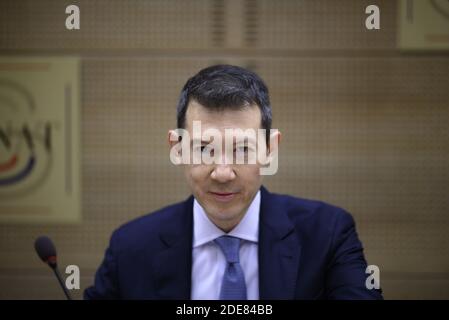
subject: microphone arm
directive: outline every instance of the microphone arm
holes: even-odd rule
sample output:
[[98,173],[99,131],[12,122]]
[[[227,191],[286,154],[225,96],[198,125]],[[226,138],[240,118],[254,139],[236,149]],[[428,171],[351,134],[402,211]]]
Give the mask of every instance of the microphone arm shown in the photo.
[[50,264],[49,264],[52,269],[53,270],[56,277],[57,278],[60,285],[63,290],[65,295],[67,299],[68,300],[72,300],[72,298],[63,281],[58,268],[57,269],[56,263],[54,266]]
[[59,271],[57,267],[57,258],[56,249],[52,241],[49,237],[45,236],[41,236],[35,240],[35,249],[37,253],[43,262],[47,264],[53,271],[60,285],[63,290],[65,295],[68,300],[72,300],[68,290],[65,285]]

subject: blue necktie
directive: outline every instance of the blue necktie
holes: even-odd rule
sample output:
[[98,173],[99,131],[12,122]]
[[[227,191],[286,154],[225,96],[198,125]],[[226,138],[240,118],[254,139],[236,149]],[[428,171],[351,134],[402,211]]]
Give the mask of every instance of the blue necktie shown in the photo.
[[243,270],[239,262],[239,255],[240,239],[232,236],[222,236],[214,240],[222,250],[227,261],[225,271],[223,276],[220,297],[221,300],[247,300],[247,292]]

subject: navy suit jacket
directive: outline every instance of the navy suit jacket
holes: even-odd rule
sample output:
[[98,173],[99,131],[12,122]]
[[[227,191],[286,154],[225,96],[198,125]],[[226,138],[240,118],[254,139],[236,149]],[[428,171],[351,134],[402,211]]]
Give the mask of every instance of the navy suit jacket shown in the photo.
[[[354,221],[350,214],[339,208],[321,202],[301,199],[289,196],[270,193],[262,186],[261,191],[261,201],[258,252],[259,256],[259,299],[382,299],[381,292],[374,289],[370,290],[365,287],[367,264],[364,257],[362,245],[357,236]],[[190,299],[191,289],[192,244],[193,230],[193,197],[191,196],[185,201],[165,208],[127,223],[114,232],[102,263],[96,274],[94,285],[86,289],[84,293],[85,299]]]

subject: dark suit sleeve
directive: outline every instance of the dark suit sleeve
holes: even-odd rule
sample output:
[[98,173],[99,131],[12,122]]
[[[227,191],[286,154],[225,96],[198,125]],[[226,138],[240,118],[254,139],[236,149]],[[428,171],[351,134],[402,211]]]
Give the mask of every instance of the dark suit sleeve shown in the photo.
[[368,276],[365,272],[367,265],[363,252],[363,248],[356,231],[355,227],[355,223],[351,215],[343,211],[340,211],[336,221],[333,238],[329,268],[327,274],[327,297],[330,299],[382,299],[381,290],[371,289],[367,289],[365,283]]
[[109,299],[120,299],[119,289],[118,284],[117,263],[118,245],[118,236],[116,231],[112,236],[110,242],[108,249],[106,251],[104,259],[102,263],[96,273],[95,278],[94,285],[88,288],[84,292],[84,299],[88,300]]

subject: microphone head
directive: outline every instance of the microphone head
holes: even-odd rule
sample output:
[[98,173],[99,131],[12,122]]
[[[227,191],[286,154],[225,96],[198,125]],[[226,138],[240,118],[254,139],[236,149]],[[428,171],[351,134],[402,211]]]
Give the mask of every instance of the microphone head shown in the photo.
[[35,241],[35,249],[40,258],[52,268],[56,268],[56,249],[52,241],[49,237],[45,236],[39,236]]

